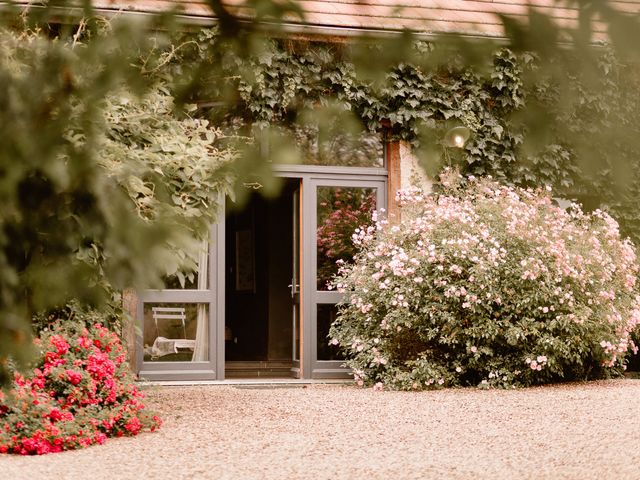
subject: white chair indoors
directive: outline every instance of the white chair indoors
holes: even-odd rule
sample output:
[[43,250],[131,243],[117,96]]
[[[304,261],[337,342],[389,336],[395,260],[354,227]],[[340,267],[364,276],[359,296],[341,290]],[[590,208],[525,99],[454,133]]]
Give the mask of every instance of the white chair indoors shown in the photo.
[[[188,349],[193,351],[196,345],[196,341],[192,339],[188,339],[186,333],[186,318],[185,309],[180,307],[152,307],[152,315],[156,329],[157,337],[152,348],[158,356],[166,355],[172,353],[179,353],[179,349]],[[159,324],[166,323],[175,324],[176,321],[180,321],[182,328],[182,338],[168,338],[160,336],[160,328]]]

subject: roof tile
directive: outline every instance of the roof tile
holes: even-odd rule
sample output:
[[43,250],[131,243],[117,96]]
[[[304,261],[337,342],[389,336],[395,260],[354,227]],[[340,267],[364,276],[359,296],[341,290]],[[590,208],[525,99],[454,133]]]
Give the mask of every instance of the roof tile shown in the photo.
[[[565,26],[575,26],[577,19],[577,9],[565,6],[566,2],[550,0],[511,1],[505,0],[298,0],[305,13],[305,23],[311,28],[335,28],[357,30],[396,30],[409,29],[428,33],[450,32],[497,37],[505,36],[498,14],[503,14],[524,19],[530,6],[553,17],[558,24]],[[194,17],[211,18],[212,12],[206,1],[158,0],[93,0],[93,5],[97,8],[110,11],[156,12],[178,7],[183,14]],[[616,0],[609,3],[616,9],[636,15],[640,12],[640,0]],[[223,0],[224,4],[237,15],[251,16],[252,11],[243,6],[244,0]],[[605,32],[604,25],[594,22],[595,32]],[[300,23],[300,18],[293,17],[286,19],[293,23]],[[26,0],[21,3],[30,3]]]

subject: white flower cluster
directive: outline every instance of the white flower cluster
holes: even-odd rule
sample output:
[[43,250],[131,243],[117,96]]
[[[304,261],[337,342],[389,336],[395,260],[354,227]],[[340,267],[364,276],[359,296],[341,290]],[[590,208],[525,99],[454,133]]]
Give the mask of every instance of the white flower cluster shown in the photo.
[[546,366],[547,362],[547,357],[543,355],[539,355],[534,359],[533,360],[530,358],[526,358],[525,362],[529,367],[532,370],[540,371]]

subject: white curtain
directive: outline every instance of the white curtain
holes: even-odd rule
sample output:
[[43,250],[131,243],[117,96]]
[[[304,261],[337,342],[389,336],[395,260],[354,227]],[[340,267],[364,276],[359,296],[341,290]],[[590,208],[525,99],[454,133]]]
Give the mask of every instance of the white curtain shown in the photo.
[[[197,325],[195,342],[195,346],[192,358],[192,362],[204,361],[208,361],[208,326],[209,322],[207,304],[198,304],[197,309]],[[200,249],[198,267],[198,290],[204,290],[208,289],[208,241],[203,241]]]

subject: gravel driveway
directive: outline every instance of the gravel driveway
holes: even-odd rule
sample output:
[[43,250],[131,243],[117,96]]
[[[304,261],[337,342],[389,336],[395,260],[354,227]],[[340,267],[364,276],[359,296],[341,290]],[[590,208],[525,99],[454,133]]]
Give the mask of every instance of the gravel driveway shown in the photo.
[[148,391],[148,405],[162,414],[165,424],[160,431],[134,438],[110,439],[104,446],[38,457],[0,456],[0,479],[14,480],[67,479],[424,479],[484,479],[542,478],[557,479],[640,479],[640,380],[626,379],[508,391],[496,390],[454,389],[426,392],[376,392],[343,385],[321,385],[269,388],[228,386],[158,387]]

